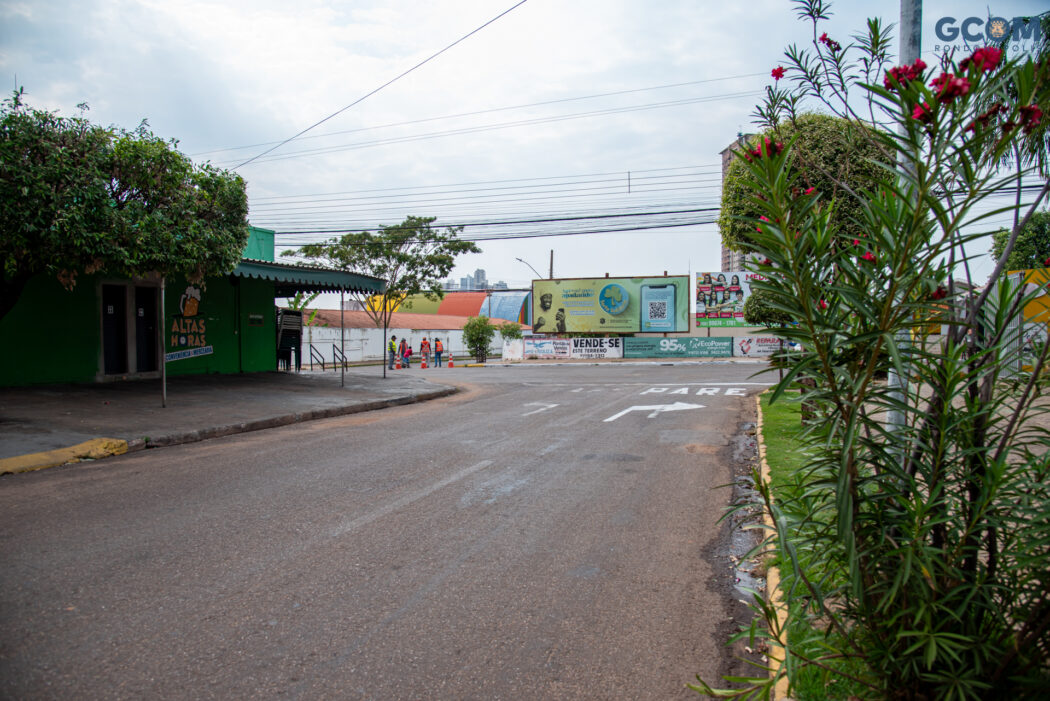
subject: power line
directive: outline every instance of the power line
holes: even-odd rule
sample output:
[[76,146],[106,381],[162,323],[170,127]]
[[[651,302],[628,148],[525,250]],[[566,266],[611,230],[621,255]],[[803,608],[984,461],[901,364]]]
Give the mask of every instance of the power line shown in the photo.
[[[309,136],[301,137],[299,141],[327,138],[333,136],[370,131],[473,116],[579,101],[619,96],[641,92],[684,87],[708,83],[757,77],[767,75],[763,73],[754,73],[638,88],[588,95],[564,98],[517,105],[485,109],[462,113],[424,118],[393,123],[331,132]],[[281,142],[264,142],[242,146],[219,148],[190,154],[191,158],[209,154],[263,147]]]
[[[473,241],[508,240],[527,238],[542,238],[581,235],[590,235],[612,233],[622,233],[639,231],[654,230],[713,224],[717,222],[717,218],[701,218],[696,219],[632,226],[591,229],[564,231],[558,230],[546,232],[540,231],[510,232],[502,234],[468,234],[457,236],[458,240]],[[417,243],[425,243],[428,239],[408,239],[408,242]]]
[[[632,217],[655,216],[719,211],[720,207],[707,207],[705,208],[696,208],[630,213],[610,213],[591,215],[503,220],[475,222],[453,223],[454,224],[442,223],[441,227],[456,227],[460,226],[479,227],[502,226],[522,224],[550,223],[589,220],[611,219]],[[299,231],[282,231],[277,234],[284,236],[291,235],[314,234],[349,233],[355,229],[340,228],[334,229]],[[401,227],[395,226],[384,226],[384,231],[399,231]]]
[[[699,97],[657,103],[653,103],[564,115],[560,115],[470,127],[465,127],[421,134],[389,137],[346,144],[308,149],[262,158],[265,154],[279,147],[275,146],[244,163],[258,160],[262,163],[281,161],[310,156],[323,155],[367,148],[478,133],[503,129],[553,123],[593,117],[644,111],[724,100],[751,98],[762,94],[761,91],[751,91]],[[245,163],[232,167],[235,171]],[[216,164],[221,166],[226,162],[220,161]]]
[[[407,186],[345,191],[326,193],[308,193],[297,195],[287,195],[260,197],[253,198],[253,202],[294,199],[301,197],[316,197],[378,193],[388,192],[400,190],[430,190],[438,188],[455,187],[464,187],[476,185],[495,185],[509,183],[528,183],[541,181],[560,180],[571,178],[585,178],[622,175],[629,169],[624,170],[554,176],[541,176],[525,178],[472,181],[434,185]],[[630,172],[637,174],[700,169],[714,167],[721,167],[721,163],[707,163],[693,166],[684,166],[647,169],[631,169]]]
[[501,18],[529,0],[520,0],[519,2],[429,57],[392,79],[346,106],[285,140],[232,168],[235,170],[250,163],[292,141],[298,138],[304,134],[356,105],[424,65]]

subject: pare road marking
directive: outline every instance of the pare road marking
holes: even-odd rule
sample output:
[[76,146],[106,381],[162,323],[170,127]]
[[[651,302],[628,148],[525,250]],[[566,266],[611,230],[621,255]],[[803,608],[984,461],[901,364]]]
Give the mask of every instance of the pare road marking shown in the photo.
[[676,402],[673,404],[666,405],[632,406],[610,417],[603,420],[603,422],[611,422],[633,411],[651,411],[647,418],[654,418],[660,413],[704,408],[705,405]]
[[639,393],[642,395],[652,394],[687,395],[692,393],[698,396],[713,396],[721,393],[727,396],[746,396],[748,389],[741,387],[700,387],[694,391],[688,387],[684,387],[677,389],[673,389],[669,387],[651,387]]

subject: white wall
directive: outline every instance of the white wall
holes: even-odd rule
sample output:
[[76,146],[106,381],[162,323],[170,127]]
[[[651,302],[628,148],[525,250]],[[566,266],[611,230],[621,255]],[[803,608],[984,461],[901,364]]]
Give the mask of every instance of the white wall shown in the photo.
[[[447,358],[450,351],[458,357],[468,355],[462,336],[462,330],[418,330],[399,328],[388,328],[385,340],[382,328],[347,328],[345,332],[345,354],[348,362],[358,362],[385,358],[386,342],[391,335],[396,335],[399,343],[402,338],[407,338],[412,346],[414,360],[419,357],[419,344],[424,336],[430,340],[432,350],[434,338],[441,338],[445,349],[443,358]],[[333,362],[333,345],[340,347],[340,329],[329,327],[311,327],[303,329],[303,366],[310,366],[310,344],[323,355],[326,363]],[[503,338],[497,332],[492,343],[490,357],[501,357]]]

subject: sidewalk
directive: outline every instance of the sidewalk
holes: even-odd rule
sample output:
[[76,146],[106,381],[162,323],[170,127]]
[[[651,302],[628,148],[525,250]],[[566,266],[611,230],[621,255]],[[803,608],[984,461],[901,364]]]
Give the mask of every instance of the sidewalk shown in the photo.
[[173,445],[304,421],[383,408],[450,395],[456,388],[427,381],[418,371],[388,371],[386,380],[379,365],[346,370],[345,387],[341,387],[339,372],[274,372],[239,375],[203,375],[168,378],[166,408],[162,408],[161,380],[119,382],[103,384],[0,388],[0,474],[33,470],[86,458],[98,458],[140,449]]

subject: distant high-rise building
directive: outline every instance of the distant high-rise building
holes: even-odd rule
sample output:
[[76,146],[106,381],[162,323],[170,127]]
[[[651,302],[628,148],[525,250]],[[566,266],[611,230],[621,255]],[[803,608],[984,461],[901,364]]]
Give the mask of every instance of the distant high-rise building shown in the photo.
[[486,289],[488,286],[485,269],[476,269],[473,278],[475,289]]
[[502,280],[492,284],[491,289],[498,290],[505,290],[509,289],[508,283]]
[[460,279],[460,290],[473,290],[473,279],[469,276],[465,276]]
[[[746,259],[746,254],[730,250],[723,242],[721,249],[721,270],[726,272],[743,270]],[[735,157],[733,150],[739,150],[753,134],[738,134],[738,138],[721,152],[722,166],[722,177],[723,185],[730,164]]]

